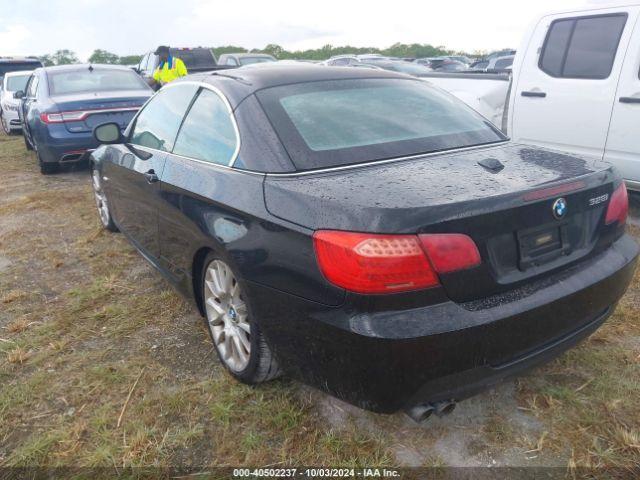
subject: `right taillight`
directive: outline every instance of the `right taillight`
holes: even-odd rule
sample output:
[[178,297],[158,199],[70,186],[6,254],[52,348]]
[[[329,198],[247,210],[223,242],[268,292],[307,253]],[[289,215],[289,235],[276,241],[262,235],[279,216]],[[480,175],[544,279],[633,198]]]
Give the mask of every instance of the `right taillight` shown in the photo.
[[313,236],[315,252],[320,269],[326,278],[335,285],[355,293],[370,294],[391,293],[424,289],[440,285],[438,273],[447,273],[476,266],[480,263],[480,256],[473,240],[465,235],[449,234],[405,235],[388,235],[325,230],[319,230]]
[[607,225],[617,222],[621,225],[626,223],[629,205],[627,191],[624,182],[613,192],[607,210],[605,221]]

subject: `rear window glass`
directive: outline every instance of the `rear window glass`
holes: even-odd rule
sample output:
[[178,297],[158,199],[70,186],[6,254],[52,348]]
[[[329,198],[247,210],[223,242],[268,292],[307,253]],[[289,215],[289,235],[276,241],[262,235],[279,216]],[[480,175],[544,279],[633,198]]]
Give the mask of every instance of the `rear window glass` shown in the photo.
[[359,79],[351,80],[329,81],[290,85],[266,89],[257,94],[266,112],[298,170],[305,170],[358,163],[496,142],[505,138],[495,127],[459,100],[430,86],[425,82],[408,79]]
[[24,71],[33,70],[42,66],[42,64],[38,61],[27,61],[25,62],[10,62],[4,63],[0,62],[0,77],[4,76],[6,73],[16,71]]
[[53,72],[48,73],[49,88],[51,95],[57,95],[87,92],[98,92],[128,90],[148,90],[148,87],[138,74],[132,71],[122,70],[107,70],[99,69],[89,70],[88,68],[83,70],[77,70]]
[[260,63],[271,62],[276,61],[272,58],[266,57],[241,57],[240,60],[241,65],[247,65],[256,63]]
[[12,92],[24,91],[26,87],[27,82],[30,77],[30,73],[26,75],[23,75],[6,77],[5,81],[6,85],[6,90]]
[[216,62],[212,52],[208,49],[196,49],[192,50],[172,50],[171,53],[174,57],[180,58],[184,63],[187,68],[208,68],[216,66]]
[[508,58],[510,59],[505,59],[497,60],[495,64],[495,68],[498,69],[503,69],[513,65],[513,58]]

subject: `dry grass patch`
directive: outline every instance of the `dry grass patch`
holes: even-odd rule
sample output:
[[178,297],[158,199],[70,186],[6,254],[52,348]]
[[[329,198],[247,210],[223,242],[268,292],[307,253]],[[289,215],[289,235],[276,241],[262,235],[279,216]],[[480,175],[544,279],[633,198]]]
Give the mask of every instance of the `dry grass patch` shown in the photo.
[[87,172],[40,176],[32,154],[25,154],[21,138],[0,137],[0,164],[4,170],[0,189],[0,256],[11,259],[11,267],[0,274],[0,466],[101,466],[116,469],[144,466],[177,466],[196,469],[219,465],[391,465],[399,463],[397,451],[403,449],[417,452],[417,463],[440,466],[447,463],[431,449],[440,438],[460,431],[483,440],[477,449],[503,452],[516,449],[537,454],[556,453],[570,466],[638,467],[640,420],[640,282],[637,274],[633,286],[608,323],[585,344],[518,381],[517,403],[543,427],[525,438],[512,411],[492,411],[484,421],[460,426],[437,420],[422,427],[409,424],[401,415],[385,417],[350,409],[332,424],[322,406],[322,394],[309,395],[296,383],[284,378],[256,388],[236,383],[219,364],[200,318],[191,306],[175,294],[120,235],[108,234],[98,226]]

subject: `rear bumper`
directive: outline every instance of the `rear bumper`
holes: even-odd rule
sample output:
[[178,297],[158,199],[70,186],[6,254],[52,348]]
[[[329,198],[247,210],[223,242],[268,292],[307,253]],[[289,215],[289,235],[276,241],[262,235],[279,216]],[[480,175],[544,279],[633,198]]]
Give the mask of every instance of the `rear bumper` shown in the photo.
[[82,161],[88,158],[89,154],[98,147],[98,143],[94,138],[91,132],[71,133],[67,131],[64,125],[50,125],[47,127],[42,127],[42,135],[37,137],[36,141],[39,153],[43,162],[48,163],[73,163]]
[[626,234],[600,255],[561,273],[554,280],[486,302],[459,304],[448,301],[435,305],[407,310],[379,311],[362,311],[348,300],[341,307],[328,307],[256,284],[248,283],[254,312],[282,367],[292,376],[363,408],[388,413],[420,403],[448,399],[461,400],[526,369],[555,357],[597,329],[611,313],[631,281],[636,265],[639,248]]

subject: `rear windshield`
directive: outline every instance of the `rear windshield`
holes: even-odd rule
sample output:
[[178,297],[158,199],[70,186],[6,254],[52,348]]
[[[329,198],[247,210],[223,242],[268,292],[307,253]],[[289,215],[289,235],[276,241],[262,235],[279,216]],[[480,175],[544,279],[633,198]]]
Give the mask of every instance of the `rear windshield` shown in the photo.
[[38,61],[27,61],[25,62],[12,62],[4,63],[0,62],[0,77],[4,76],[6,73],[16,71],[22,71],[33,70],[42,66],[42,64]]
[[187,69],[194,68],[202,69],[211,68],[216,66],[216,61],[210,49],[194,49],[192,50],[172,50],[171,54],[176,57],[181,59],[184,63]]
[[267,114],[298,170],[306,170],[359,163],[504,141],[504,136],[486,120],[459,100],[418,80],[406,79],[352,79],[347,80],[315,82],[282,86],[262,90],[257,94]]
[[140,76],[131,70],[113,70],[95,69],[93,70],[85,69],[83,70],[77,70],[54,72],[49,72],[48,75],[50,94],[55,95],[70,94],[88,92],[99,92],[129,90],[148,90],[146,83],[142,80]]
[[271,62],[275,61],[275,59],[268,57],[241,57],[239,60],[241,65],[246,65],[258,63],[262,63]]
[[384,69],[408,74],[413,75],[418,75],[426,73],[432,73],[431,69],[419,64],[412,63],[406,62],[398,62],[386,64],[380,62],[376,64]]
[[6,77],[5,81],[6,85],[6,90],[10,92],[16,92],[25,90],[26,84],[31,74],[25,74],[27,75],[22,75]]

